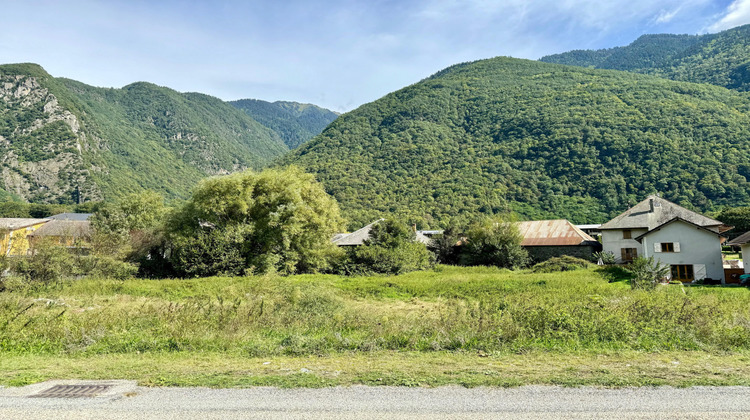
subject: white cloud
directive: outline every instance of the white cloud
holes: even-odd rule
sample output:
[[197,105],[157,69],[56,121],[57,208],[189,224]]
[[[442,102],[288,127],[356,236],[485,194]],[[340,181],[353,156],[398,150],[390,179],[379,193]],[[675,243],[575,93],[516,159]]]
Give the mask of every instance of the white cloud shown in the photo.
[[709,31],[716,32],[728,29],[745,24],[750,23],[750,0],[735,0],[727,9],[727,11],[722,18],[709,27]]
[[655,18],[654,22],[657,24],[668,23],[673,20],[674,17],[681,11],[682,7],[678,7],[672,11],[662,10],[661,13]]

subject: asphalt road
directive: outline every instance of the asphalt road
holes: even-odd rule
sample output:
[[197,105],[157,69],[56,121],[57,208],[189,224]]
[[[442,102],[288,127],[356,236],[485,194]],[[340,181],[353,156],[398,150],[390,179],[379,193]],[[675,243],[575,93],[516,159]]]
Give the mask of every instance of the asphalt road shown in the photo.
[[0,389],[0,419],[224,419],[247,418],[272,419],[436,419],[444,418],[537,419],[750,419],[750,387],[700,387],[681,389],[668,387],[646,388],[602,389],[589,387],[569,388],[534,386],[507,389],[446,387],[432,388],[363,387],[312,389],[281,389],[265,387],[243,389],[169,388],[144,388],[127,381],[117,381],[109,393],[92,398],[28,398],[53,384],[37,384],[30,387]]

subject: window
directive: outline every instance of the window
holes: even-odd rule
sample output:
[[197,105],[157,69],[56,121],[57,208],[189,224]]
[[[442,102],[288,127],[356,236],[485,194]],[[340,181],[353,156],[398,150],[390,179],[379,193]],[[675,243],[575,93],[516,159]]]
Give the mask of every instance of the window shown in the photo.
[[637,259],[637,249],[635,248],[622,248],[621,251],[621,256],[622,262],[632,262],[636,257]]
[[631,230],[627,229],[625,230],[623,230],[623,239],[630,239],[632,238],[632,234]]
[[654,252],[659,253],[680,253],[680,243],[678,242],[661,243],[655,242],[654,245]]
[[689,282],[694,280],[693,265],[671,265],[671,269],[672,279],[677,280],[684,282]]

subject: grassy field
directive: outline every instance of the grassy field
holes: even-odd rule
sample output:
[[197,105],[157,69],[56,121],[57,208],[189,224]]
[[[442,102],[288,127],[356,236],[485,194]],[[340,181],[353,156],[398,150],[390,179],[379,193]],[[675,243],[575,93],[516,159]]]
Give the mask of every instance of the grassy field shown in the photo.
[[18,290],[0,292],[0,384],[19,385],[51,378],[129,378],[151,385],[247,386],[251,385],[318,386],[358,384],[411,385],[460,384],[464,385],[585,384],[612,386],[666,384],[681,386],[699,384],[750,385],[750,292],[744,288],[663,286],[654,291],[632,291],[618,270],[587,269],[561,273],[540,274],[484,268],[438,267],[434,270],[393,277],[351,277],[308,275],[287,277],[210,278],[187,280],[81,280],[42,290]]

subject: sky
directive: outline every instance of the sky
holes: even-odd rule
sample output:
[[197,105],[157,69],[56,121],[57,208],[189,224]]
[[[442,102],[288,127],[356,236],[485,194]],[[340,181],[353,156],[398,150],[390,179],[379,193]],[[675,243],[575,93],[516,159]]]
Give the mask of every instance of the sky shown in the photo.
[[146,81],[184,92],[201,92],[227,100],[250,98],[272,101],[283,100],[312,103],[340,112],[348,111],[422,79],[452,64],[499,56],[533,59],[574,49],[595,49],[627,45],[642,34],[663,33],[696,34],[713,33],[750,22],[750,0],[340,0],[243,0],[228,1],[150,0],[68,1],[0,0],[0,64],[24,62],[38,63],[54,76],[71,78],[90,85],[119,88],[137,81]]

